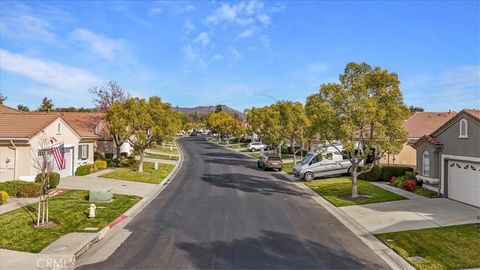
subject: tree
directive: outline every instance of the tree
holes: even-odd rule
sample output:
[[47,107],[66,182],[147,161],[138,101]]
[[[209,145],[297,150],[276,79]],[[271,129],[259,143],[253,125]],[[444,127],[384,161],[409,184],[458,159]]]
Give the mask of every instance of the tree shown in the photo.
[[51,99],[50,99],[46,97],[44,99],[43,97],[42,103],[38,109],[37,110],[37,111],[44,112],[49,112],[53,110],[54,105]]
[[[100,112],[108,112],[110,108],[115,102],[124,103],[126,99],[130,97],[130,94],[126,91],[115,81],[110,81],[107,86],[92,86],[89,90],[90,93],[94,95],[92,101],[96,107]],[[116,158],[119,159],[120,155],[120,151],[121,145],[129,138],[125,136],[124,127],[118,126],[113,127],[109,126],[110,132],[116,147]],[[107,121],[108,124],[112,121]],[[121,107],[120,105],[117,107]],[[115,121],[119,121],[118,119]]]
[[231,126],[232,124],[235,120],[232,116],[227,113],[223,111],[218,111],[220,112],[211,112],[207,117],[207,124],[208,128],[218,133],[219,134],[219,138],[223,135],[227,134],[231,132]]
[[140,153],[140,159],[138,172],[142,173],[143,169],[145,150],[150,147],[155,142],[162,142],[166,140],[172,139],[174,135],[180,128],[181,123],[178,116],[178,113],[172,110],[170,104],[162,103],[160,97],[150,97],[148,101],[144,99],[136,98],[128,98],[123,104],[120,100],[114,102],[107,113],[107,119],[116,132],[126,137],[135,150]]
[[423,112],[424,110],[424,108],[411,105],[410,107],[409,105],[409,109],[411,113],[418,112]]
[[130,94],[125,90],[115,81],[111,81],[105,86],[94,86],[90,87],[89,92],[94,96],[92,100],[93,103],[97,108],[100,112],[107,112],[111,105],[116,101],[125,102],[126,99],[130,97]]
[[379,67],[373,68],[367,64],[348,63],[340,78],[340,84],[336,83],[322,84],[319,93],[311,95],[307,100],[306,107],[307,116],[310,120],[312,131],[320,135],[321,139],[340,150],[334,143],[337,139],[342,143],[344,151],[348,156],[352,166],[350,170],[352,177],[352,198],[358,197],[357,182],[357,175],[371,170],[373,163],[366,167],[360,166],[376,148],[375,159],[379,159],[386,153],[398,153],[407,139],[407,133],[401,124],[410,112],[403,102],[403,97],[399,86],[400,82],[397,75]]
[[6,102],[7,98],[7,97],[1,93],[0,94],[0,105],[4,103],[5,100]]
[[279,108],[278,104],[272,104],[272,105],[261,107],[263,108],[257,108],[253,107],[247,114],[247,120],[253,132],[259,135],[263,143],[270,144],[275,150],[278,155],[281,155],[281,146],[283,142],[282,137],[282,131],[283,127],[281,125]]
[[296,155],[301,149],[304,143],[305,138],[307,132],[308,122],[303,105],[299,102],[281,101],[276,103],[276,108],[278,109],[280,117],[279,117],[281,129],[281,136],[284,140],[288,141],[292,150],[293,156],[293,160],[294,166],[296,163]]
[[223,111],[222,105],[216,105],[215,111],[213,112],[217,113]]
[[17,106],[17,107],[18,110],[28,112],[31,110],[28,108],[28,106],[20,104]]

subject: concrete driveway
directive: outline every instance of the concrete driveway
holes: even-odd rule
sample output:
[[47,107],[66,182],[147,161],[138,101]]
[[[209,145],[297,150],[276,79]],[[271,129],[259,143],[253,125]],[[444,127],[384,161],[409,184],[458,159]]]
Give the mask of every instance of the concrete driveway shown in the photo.
[[130,181],[118,180],[98,177],[98,175],[104,174],[109,172],[113,170],[108,169],[102,171],[84,176],[71,176],[62,178],[58,187],[62,189],[78,189],[82,190],[99,189],[112,189],[114,193],[118,194],[133,195],[144,197],[150,193],[154,188],[156,184],[143,183]]
[[480,215],[480,208],[478,208],[447,199],[441,198],[424,198],[417,199],[353,206],[340,207],[340,209],[351,217],[362,226],[373,234],[400,231],[446,226],[479,222],[478,218]]

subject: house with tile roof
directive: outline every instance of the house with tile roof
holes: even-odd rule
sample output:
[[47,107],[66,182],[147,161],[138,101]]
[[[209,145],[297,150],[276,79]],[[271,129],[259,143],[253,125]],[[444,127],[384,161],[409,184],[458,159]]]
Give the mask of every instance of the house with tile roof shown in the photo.
[[38,158],[39,153],[38,149],[40,136],[44,136],[60,144],[64,144],[66,163],[66,168],[60,171],[55,164],[53,170],[61,174],[62,177],[73,175],[77,167],[84,164],[93,163],[93,156],[95,143],[99,136],[87,130],[83,130],[80,124],[71,124],[60,115],[56,113],[41,113],[7,112],[3,106],[0,115],[0,181],[17,180],[24,180],[33,181],[38,171],[35,167],[35,159]]
[[480,207],[480,109],[464,109],[435,130],[430,133],[423,136],[412,145],[416,150],[418,178],[424,182],[424,187],[437,191],[443,196],[455,200],[478,207]]
[[456,112],[416,112],[404,121],[404,127],[408,133],[408,141],[403,145],[402,149],[398,154],[392,155],[385,154],[380,160],[380,164],[393,165],[402,165],[409,166],[416,168],[417,163],[416,152],[412,145],[423,136],[434,131],[455,116]]

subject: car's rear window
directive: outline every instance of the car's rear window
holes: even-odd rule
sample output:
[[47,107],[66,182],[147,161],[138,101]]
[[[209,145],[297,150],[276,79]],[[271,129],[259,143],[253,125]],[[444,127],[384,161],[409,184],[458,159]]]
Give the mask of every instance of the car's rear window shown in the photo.
[[281,160],[279,157],[275,156],[268,156],[270,157],[267,159],[272,160],[278,161]]

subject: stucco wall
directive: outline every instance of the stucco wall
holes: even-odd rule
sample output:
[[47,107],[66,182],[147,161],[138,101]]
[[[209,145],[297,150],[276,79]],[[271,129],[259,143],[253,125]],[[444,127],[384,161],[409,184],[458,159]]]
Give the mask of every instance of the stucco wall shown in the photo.
[[[436,138],[443,144],[442,154],[451,155],[474,157],[480,157],[480,124],[465,114],[464,116],[458,119],[451,125],[447,128],[443,130],[438,134]],[[468,124],[468,138],[459,138],[459,134],[460,122],[461,119],[466,119]]]
[[380,164],[397,165],[406,165],[415,168],[417,163],[416,150],[410,145],[406,143],[405,143],[402,148],[402,149],[399,154],[395,155],[384,155],[380,160]]
[[424,141],[418,145],[416,149],[417,153],[416,157],[417,159],[417,170],[419,174],[419,175],[426,176],[424,175],[423,174],[423,154],[426,149],[429,153],[429,166],[430,172],[428,177],[438,179],[439,177],[439,150],[434,146],[426,141]]

